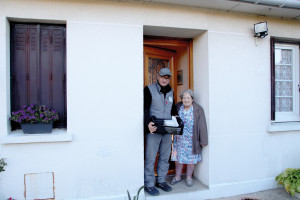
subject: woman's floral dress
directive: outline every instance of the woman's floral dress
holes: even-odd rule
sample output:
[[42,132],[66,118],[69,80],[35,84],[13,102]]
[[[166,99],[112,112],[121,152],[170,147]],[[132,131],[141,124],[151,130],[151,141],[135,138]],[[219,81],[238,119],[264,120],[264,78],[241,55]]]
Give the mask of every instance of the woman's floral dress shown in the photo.
[[179,115],[184,123],[183,135],[174,135],[173,148],[171,158],[172,161],[176,161],[182,164],[196,164],[197,162],[201,162],[201,154],[193,154],[192,151],[192,147],[193,127],[194,122],[193,111],[193,105],[189,110],[185,111],[183,105],[182,105],[179,110]]

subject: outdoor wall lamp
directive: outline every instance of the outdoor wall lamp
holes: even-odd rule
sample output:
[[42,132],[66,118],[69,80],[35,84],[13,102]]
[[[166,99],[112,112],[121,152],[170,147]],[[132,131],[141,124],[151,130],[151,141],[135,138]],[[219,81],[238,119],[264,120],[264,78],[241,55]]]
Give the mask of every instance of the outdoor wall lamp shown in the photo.
[[264,38],[265,37],[268,35],[268,29],[267,22],[261,22],[254,24],[254,37]]

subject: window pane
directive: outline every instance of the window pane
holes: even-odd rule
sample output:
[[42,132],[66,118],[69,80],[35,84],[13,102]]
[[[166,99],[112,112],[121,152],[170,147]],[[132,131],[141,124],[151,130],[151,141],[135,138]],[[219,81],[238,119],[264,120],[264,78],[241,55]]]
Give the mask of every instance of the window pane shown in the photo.
[[288,49],[275,49],[275,64],[292,64],[292,50]]
[[275,100],[276,108],[276,112],[292,112],[293,110],[293,98],[291,97],[276,97]]
[[291,66],[280,65],[276,65],[275,68],[275,74],[276,80],[292,80],[292,66],[290,65]]
[[294,83],[293,76],[294,70],[293,72],[292,57],[293,51],[290,49],[284,49],[278,48],[276,49],[275,50],[275,64],[276,62],[275,69],[275,111],[278,112],[293,112],[293,87]]
[[278,96],[291,96],[292,98],[293,94],[293,85],[292,81],[276,81],[275,84],[275,94],[276,98]]

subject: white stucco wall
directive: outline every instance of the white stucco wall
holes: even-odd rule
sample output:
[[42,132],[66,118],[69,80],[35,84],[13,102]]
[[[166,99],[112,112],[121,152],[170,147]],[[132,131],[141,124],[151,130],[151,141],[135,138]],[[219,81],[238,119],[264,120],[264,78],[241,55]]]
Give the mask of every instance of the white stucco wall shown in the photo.
[[[24,174],[35,173],[54,172],[56,199],[75,199],[84,198],[105,199],[110,198],[125,199],[127,189],[134,193],[143,183],[143,42],[143,25],[161,26],[198,29],[206,32],[194,38],[194,85],[197,102],[203,106],[206,114],[209,131],[209,146],[203,150],[203,163],[196,167],[195,176],[210,187],[205,197],[218,197],[254,191],[261,189],[275,187],[274,177],[288,167],[299,168],[300,162],[298,158],[300,147],[297,142],[300,138],[300,131],[288,132],[268,133],[267,128],[270,122],[270,36],[300,39],[300,27],[298,22],[248,15],[173,6],[97,1],[12,1],[2,0],[0,6],[0,140],[7,139],[10,133],[8,119],[10,107],[9,76],[9,20],[21,19],[28,22],[36,21],[43,22],[58,21],[67,25],[67,92],[68,126],[66,134],[72,135],[72,140],[67,142],[4,144],[0,144],[0,157],[6,157],[8,164],[6,171],[0,174],[0,199],[11,197],[24,200]],[[255,43],[253,35],[253,23],[268,20],[269,36]]]
[[[233,24],[228,24],[225,32],[223,27],[214,27],[215,30],[209,31],[210,86],[210,128],[211,144],[210,149],[215,156],[211,155],[211,168],[214,173],[210,179],[213,183],[225,183],[229,181],[239,181],[264,178],[276,176],[280,170],[287,168],[287,166],[296,167],[300,167],[300,161],[295,161],[300,148],[293,141],[300,136],[298,132],[290,133],[284,132],[275,134],[266,132],[270,119],[270,37],[258,41],[257,47],[250,28],[241,24],[254,24],[253,19],[245,19],[236,22],[232,19]],[[286,27],[291,27],[292,22],[278,23],[279,21],[268,20],[269,28],[269,35],[274,36],[279,36],[276,32],[280,32],[280,37],[289,38],[300,38],[299,29],[294,26],[290,31],[282,32],[281,30],[290,30]],[[221,16],[219,20],[221,24],[229,20],[227,17]],[[279,148],[278,143],[286,138],[289,142],[281,143]],[[215,163],[224,163],[221,170]],[[289,156],[283,155],[281,150],[289,152]],[[230,174],[233,170],[237,176],[233,177]],[[230,165],[224,164],[229,162]],[[239,27],[237,31],[235,27]],[[216,146],[219,148],[212,148]]]

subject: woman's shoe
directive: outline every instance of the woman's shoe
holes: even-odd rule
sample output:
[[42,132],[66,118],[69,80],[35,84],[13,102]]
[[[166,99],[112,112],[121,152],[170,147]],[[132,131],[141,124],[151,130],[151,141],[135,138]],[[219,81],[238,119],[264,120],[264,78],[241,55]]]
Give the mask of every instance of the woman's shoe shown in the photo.
[[175,185],[177,183],[181,181],[181,177],[178,181],[175,176],[174,178],[173,176],[173,178],[170,183],[171,185]]
[[187,178],[186,181],[186,185],[189,187],[191,187],[194,183],[192,178]]

